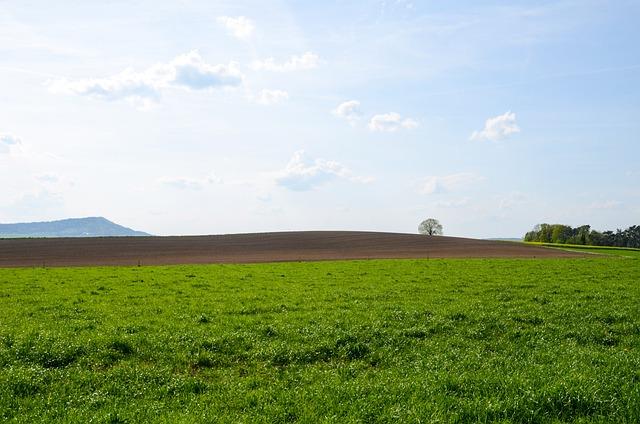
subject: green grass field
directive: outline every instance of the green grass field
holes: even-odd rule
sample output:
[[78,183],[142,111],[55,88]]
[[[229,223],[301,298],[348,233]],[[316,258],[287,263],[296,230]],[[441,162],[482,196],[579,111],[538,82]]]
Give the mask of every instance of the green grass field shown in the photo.
[[610,258],[551,260],[403,260],[122,268],[0,269],[0,421],[22,423],[205,423],[209,422],[248,423],[322,422],[447,423],[487,422],[516,423],[640,423],[640,259]]
[[635,248],[600,246],[591,246],[567,244],[531,242],[526,242],[526,244],[556,248],[569,251],[587,253],[591,253],[601,255],[605,255],[620,256],[630,258],[640,258],[640,249]]

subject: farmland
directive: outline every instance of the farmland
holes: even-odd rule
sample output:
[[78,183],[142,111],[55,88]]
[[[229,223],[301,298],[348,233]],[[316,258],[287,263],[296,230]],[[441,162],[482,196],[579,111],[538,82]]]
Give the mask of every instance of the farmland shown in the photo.
[[630,258],[592,257],[552,259],[419,259],[125,267],[45,268],[0,268],[0,421],[20,423],[49,422],[156,422],[160,423],[221,422],[533,422],[640,422],[640,261]]
[[303,231],[299,232],[288,232],[194,236],[160,237],[114,237],[6,239],[0,239],[0,267],[20,266],[24,267],[41,266],[163,265],[180,264],[240,263],[361,259],[434,258],[487,258],[498,257],[521,258],[560,257],[578,257],[583,255],[527,244],[452,237],[436,237],[413,234],[345,231]]

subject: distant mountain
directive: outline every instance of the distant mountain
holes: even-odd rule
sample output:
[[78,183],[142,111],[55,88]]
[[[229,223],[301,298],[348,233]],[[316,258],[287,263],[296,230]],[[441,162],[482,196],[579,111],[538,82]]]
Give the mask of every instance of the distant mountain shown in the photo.
[[131,229],[114,223],[102,217],[90,217],[86,218],[68,219],[48,222],[16,223],[12,224],[0,224],[0,238],[37,237],[89,237],[112,236],[151,236],[149,234]]

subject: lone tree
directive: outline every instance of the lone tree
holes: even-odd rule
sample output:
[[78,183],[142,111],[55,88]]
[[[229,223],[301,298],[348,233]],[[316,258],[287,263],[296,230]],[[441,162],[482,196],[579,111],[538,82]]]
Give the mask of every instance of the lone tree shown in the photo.
[[443,227],[437,219],[429,218],[420,223],[418,230],[419,233],[425,235],[443,235]]

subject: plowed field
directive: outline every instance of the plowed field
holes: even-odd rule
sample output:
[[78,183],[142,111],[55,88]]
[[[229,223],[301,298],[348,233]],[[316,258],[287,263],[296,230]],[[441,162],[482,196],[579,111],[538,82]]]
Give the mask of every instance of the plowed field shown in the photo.
[[359,259],[432,258],[515,258],[580,257],[582,254],[510,242],[492,241],[462,238],[391,233],[332,231],[312,231],[202,236],[72,238],[0,239],[0,267],[67,266],[199,264],[206,263],[238,263]]

